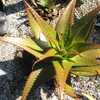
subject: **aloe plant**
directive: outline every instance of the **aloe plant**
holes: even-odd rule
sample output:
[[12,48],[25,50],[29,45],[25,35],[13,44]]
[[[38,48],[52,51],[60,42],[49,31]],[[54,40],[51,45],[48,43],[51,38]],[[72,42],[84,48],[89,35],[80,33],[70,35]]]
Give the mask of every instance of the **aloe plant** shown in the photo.
[[[83,17],[77,22],[73,23],[74,16],[74,12],[76,1],[77,0],[71,0],[70,2],[65,9],[64,13],[61,15],[56,25],[55,29],[51,26],[44,20],[40,16],[26,1],[24,1],[25,5],[25,7],[29,21],[32,33],[33,33],[34,39],[31,39],[31,37],[22,38],[6,37],[0,37],[0,41],[8,42],[18,46],[24,49],[33,55],[37,58],[37,61],[34,63],[32,72],[30,74],[24,88],[22,96],[22,100],[26,100],[29,93],[32,88],[34,89],[39,85],[43,84],[49,80],[53,78],[55,81],[54,80],[55,87],[58,91],[59,100],[63,100],[64,99],[63,94],[65,93],[73,97],[74,98],[78,97],[77,96],[73,88],[68,84],[65,82],[69,80],[68,79],[69,74],[74,75],[92,76],[100,74],[100,61],[97,60],[100,56],[100,45],[98,44],[89,43],[88,40],[89,37],[93,28],[96,15],[100,9],[100,5],[95,9]],[[46,45],[42,44],[42,42],[40,39],[41,34],[45,35],[46,41]]]

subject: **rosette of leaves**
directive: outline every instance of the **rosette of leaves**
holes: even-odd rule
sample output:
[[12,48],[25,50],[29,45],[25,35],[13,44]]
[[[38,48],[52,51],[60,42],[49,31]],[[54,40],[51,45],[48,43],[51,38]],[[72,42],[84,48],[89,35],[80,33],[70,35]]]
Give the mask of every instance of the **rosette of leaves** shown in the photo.
[[[36,89],[36,87],[44,83],[53,78],[55,83],[55,87],[58,91],[59,100],[63,100],[64,99],[63,94],[65,93],[73,97],[74,98],[78,97],[77,96],[73,88],[66,82],[68,82],[68,78],[70,74],[73,75],[92,76],[100,74],[100,60],[99,62],[100,54],[100,44],[96,44],[88,42],[88,39],[90,35],[93,28],[96,16],[96,15],[100,9],[100,5],[95,9],[83,17],[78,21],[74,23],[73,22],[74,16],[74,12],[76,1],[77,0],[71,0],[70,2],[65,9],[63,13],[60,17],[56,25],[55,29],[51,26],[44,20],[38,14],[25,0],[25,7],[29,21],[32,33],[33,33],[34,37],[32,40],[31,37],[22,38],[6,37],[0,37],[0,41],[8,42],[18,46],[24,49],[36,57],[37,59],[33,66],[33,69],[28,78],[25,85],[22,96],[22,100],[27,100],[27,97],[31,90],[32,89]],[[46,42],[47,43],[42,43],[41,38],[41,34],[45,36]]]

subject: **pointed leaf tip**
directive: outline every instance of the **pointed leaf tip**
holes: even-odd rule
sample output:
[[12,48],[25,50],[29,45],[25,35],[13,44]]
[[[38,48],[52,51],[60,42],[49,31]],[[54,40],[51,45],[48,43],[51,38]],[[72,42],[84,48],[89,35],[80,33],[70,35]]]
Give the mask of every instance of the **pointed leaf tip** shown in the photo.
[[[44,34],[47,41],[50,46],[52,45],[50,45],[51,43],[54,48],[57,48],[55,47],[59,48],[58,41],[57,43],[56,36],[56,31],[44,20],[42,18],[29,4],[25,1],[25,6],[26,4],[29,10],[32,14],[34,19],[35,19],[35,23],[36,21],[37,23],[41,29],[43,34]],[[34,30],[35,30],[35,29],[34,28]]]
[[55,28],[58,34],[59,38],[59,40],[63,41],[63,42],[67,43],[68,40],[67,39],[70,35],[70,28],[71,28],[74,17],[74,12],[76,1],[77,0],[71,0],[70,2],[65,9],[65,10],[62,16],[61,15],[56,25],[56,28]]

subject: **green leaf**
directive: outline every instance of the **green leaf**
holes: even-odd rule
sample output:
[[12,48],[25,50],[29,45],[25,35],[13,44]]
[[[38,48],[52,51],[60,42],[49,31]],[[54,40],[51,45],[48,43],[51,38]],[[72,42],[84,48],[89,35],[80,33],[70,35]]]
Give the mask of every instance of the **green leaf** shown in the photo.
[[22,95],[22,100],[27,100],[27,97],[32,88],[33,85],[34,87],[34,84],[37,79],[37,78],[39,75],[42,69],[37,69],[39,70],[34,71],[33,70],[29,76],[24,88]]
[[74,98],[77,97],[75,91],[72,87],[67,84],[65,84],[64,92],[68,95]]
[[100,58],[100,49],[92,49],[94,50],[90,49],[92,50],[88,50],[84,52],[83,52],[76,56],[70,59],[74,62],[74,66],[91,66],[99,64],[97,60],[97,58]]
[[[63,14],[59,19],[57,24],[56,25],[56,30],[58,34],[60,42],[62,42],[62,40],[64,44],[64,42],[67,43],[70,36],[70,31],[72,24],[74,13],[75,6],[76,2],[76,0],[71,0],[71,1],[67,6],[65,9],[65,10]],[[66,45],[65,43],[64,45]]]
[[66,82],[66,73],[61,64],[57,61],[52,61],[55,72],[55,75],[56,85],[59,89],[60,87],[62,91],[64,88],[64,86]]
[[29,22],[31,29],[32,32],[34,36],[38,39],[40,38],[40,33],[41,35],[42,31],[39,25],[34,18],[32,14],[28,8],[26,8],[26,10]]
[[32,38],[22,38],[8,37],[0,37],[0,41],[2,41],[10,43],[20,47],[24,49],[38,58],[40,58],[43,54],[37,51],[42,51],[42,50],[35,42],[30,39]]
[[44,52],[43,56],[40,56],[42,57],[38,60],[37,60],[35,64],[47,58],[54,57],[55,57],[55,54],[58,53],[54,50],[56,49],[50,49],[45,53]]
[[55,86],[57,89],[58,98],[61,100],[62,97],[63,99],[64,86],[65,88],[66,80],[66,73],[64,69],[60,63],[59,61],[52,61],[53,67],[54,67],[55,75]]
[[73,62],[70,62],[66,60],[63,60],[62,63],[62,65],[66,73],[66,78],[67,80],[68,76],[73,64]]
[[76,75],[85,76],[89,76],[100,75],[100,65],[96,66],[84,66],[86,67],[81,66],[77,66],[72,68],[71,72]]
[[85,42],[89,37],[92,32],[90,31],[93,31],[93,28],[95,21],[97,13],[100,11],[100,5],[97,5],[99,6],[95,9],[91,11],[91,12],[84,16],[77,22],[73,25],[72,30],[72,32],[73,42],[79,41],[78,42],[80,41]]
[[57,61],[53,61],[52,64],[53,62],[53,66],[55,70],[56,75],[55,76],[56,82],[57,80],[57,85],[62,86],[60,87],[64,87],[64,84],[66,80],[65,77],[65,72],[61,64]]
[[50,45],[51,43],[54,48],[57,48],[55,47],[59,48],[58,43],[56,39],[56,32],[47,22],[42,19],[42,17],[40,17],[36,11],[24,0],[25,4],[27,8],[28,9],[29,9],[31,13],[32,13],[34,18],[41,28],[41,29],[43,32],[43,33],[45,36],[50,46],[52,45]]
[[[74,56],[78,54],[77,52],[81,53],[82,52],[87,51],[85,50],[95,49],[99,49],[100,48],[100,44],[90,43],[79,42],[77,43],[78,42],[74,43],[68,48],[68,52]],[[76,53],[75,54],[75,52],[76,52]]]

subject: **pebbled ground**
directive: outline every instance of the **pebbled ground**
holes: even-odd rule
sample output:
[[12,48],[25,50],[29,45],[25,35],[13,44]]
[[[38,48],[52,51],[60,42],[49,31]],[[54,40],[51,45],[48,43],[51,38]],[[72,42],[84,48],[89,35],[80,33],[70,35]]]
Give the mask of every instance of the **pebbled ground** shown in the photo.
[[[0,100],[16,100],[16,98],[20,96],[22,91],[21,91],[23,87],[24,81],[25,71],[23,68],[22,58],[20,57],[16,57],[16,52],[22,50],[17,47],[7,43],[3,44],[0,44]],[[16,37],[23,37],[30,34],[30,32],[29,28],[25,24],[27,20],[25,16],[23,3],[22,0],[7,0],[5,3],[6,8],[6,12],[7,28],[7,34],[5,35]],[[80,77],[78,81],[73,78],[72,79],[72,86],[77,90],[81,90],[79,89],[86,91],[90,94],[95,96],[96,100],[100,100],[100,77],[94,78],[93,76],[92,78],[86,77],[82,78]],[[37,96],[41,94],[42,98],[41,96],[42,100],[57,100],[58,100],[55,94],[52,94],[52,92],[51,90],[49,91],[48,88],[51,89],[48,86],[46,87],[41,87],[46,91],[50,92],[51,92],[52,95],[47,99],[47,94],[45,94],[41,88],[38,88],[36,93],[35,96],[36,97],[35,100],[41,100],[39,96]],[[99,40],[100,34],[100,33],[96,32],[96,34],[90,39],[93,40],[93,38],[95,43],[99,42],[100,44],[100,38]],[[71,100],[71,98],[67,96],[65,96],[65,100]],[[31,95],[29,100],[31,100],[33,99]],[[55,21],[51,21],[54,22],[55,24]],[[85,8],[84,6],[83,8]],[[21,54],[19,55],[21,56]],[[41,91],[40,93],[40,89]]]

